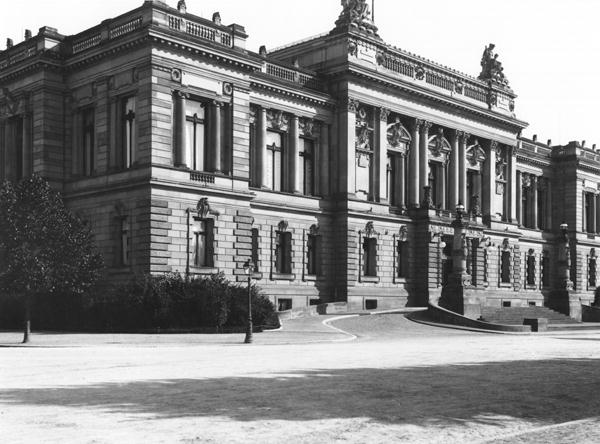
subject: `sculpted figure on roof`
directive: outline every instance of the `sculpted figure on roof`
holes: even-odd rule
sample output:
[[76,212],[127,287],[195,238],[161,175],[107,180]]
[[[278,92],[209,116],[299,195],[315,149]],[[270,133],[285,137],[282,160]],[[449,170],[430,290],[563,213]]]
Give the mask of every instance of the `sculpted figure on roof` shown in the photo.
[[494,53],[495,44],[491,43],[485,48],[482,56],[481,63],[482,70],[478,79],[486,81],[491,80],[503,86],[508,86],[508,81],[504,73],[504,69],[501,63],[498,59],[498,54]]
[[375,34],[377,33],[377,27],[373,24],[370,6],[366,0],[341,0],[341,4],[343,8],[341,13],[335,25],[339,28],[346,28],[349,26],[358,28],[369,32]]

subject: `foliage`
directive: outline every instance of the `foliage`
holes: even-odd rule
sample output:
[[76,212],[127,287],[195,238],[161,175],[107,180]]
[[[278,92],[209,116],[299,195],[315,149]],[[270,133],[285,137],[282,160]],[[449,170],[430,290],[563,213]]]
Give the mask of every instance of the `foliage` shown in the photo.
[[[38,328],[52,330],[108,332],[185,331],[210,332],[243,331],[247,322],[247,286],[230,283],[222,273],[188,281],[178,274],[168,274],[156,276],[148,275],[134,276],[129,282],[93,291],[82,295],[71,293],[57,294],[51,299],[38,296],[34,302],[33,320]],[[279,327],[279,322],[274,306],[269,299],[259,293],[258,287],[252,285],[253,323],[257,329]],[[0,296],[0,328],[16,328],[14,319],[3,315],[14,307],[14,298]]]
[[102,263],[101,256],[95,251],[91,231],[85,223],[66,208],[59,194],[41,177],[35,175],[22,181],[15,185],[5,181],[0,187],[0,259],[0,290],[14,295],[25,296],[32,294],[48,295],[55,293],[68,292],[81,293],[90,287],[98,278]]

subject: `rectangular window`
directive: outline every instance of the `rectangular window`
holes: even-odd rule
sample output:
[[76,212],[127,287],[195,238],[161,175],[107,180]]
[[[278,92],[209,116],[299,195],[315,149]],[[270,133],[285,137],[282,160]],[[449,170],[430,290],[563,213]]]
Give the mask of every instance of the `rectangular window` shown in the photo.
[[307,240],[307,275],[320,275],[320,266],[319,262],[320,256],[320,236],[313,234],[309,234]]
[[259,272],[259,229],[253,228],[251,231],[251,259],[254,265],[254,272]]
[[135,97],[129,97],[122,100],[121,105],[122,126],[121,141],[121,160],[123,168],[130,168],[136,160],[136,101]]
[[275,191],[282,191],[282,153],[283,149],[282,140],[282,134],[274,131],[267,131],[267,180],[266,187]]
[[214,266],[213,253],[213,219],[200,219],[194,218],[193,233],[194,244],[193,251],[193,263],[196,268],[210,268]]
[[275,272],[281,274],[291,274],[292,270],[291,263],[291,247],[292,233],[288,232],[276,231],[275,248]]
[[298,172],[301,182],[301,189],[304,195],[308,195],[310,196],[314,195],[314,178],[313,180],[314,172],[314,141],[309,139],[301,138],[300,140],[298,166]]
[[510,283],[510,252],[508,251],[502,251],[501,254],[501,282],[504,283]]
[[408,278],[408,246],[407,242],[397,241],[397,278]]
[[5,161],[7,164],[5,170],[7,179],[13,178],[16,182],[23,178],[23,161],[24,145],[23,138],[24,118],[16,116],[8,119],[5,131],[7,131],[6,141],[8,139],[8,146],[6,146],[5,150],[7,157]]
[[363,242],[363,275],[366,277],[377,277],[377,238],[365,238]]
[[186,100],[186,151],[188,154],[187,164],[195,171],[205,171],[206,161],[206,109],[204,103],[192,100]]
[[536,282],[535,270],[536,266],[536,262],[534,254],[529,254],[527,255],[526,264],[526,282],[528,286],[535,286]]
[[595,194],[587,191],[584,195],[584,199],[585,209],[584,207],[585,215],[585,231],[589,233],[595,233],[596,229],[595,224]]
[[548,252],[544,251],[542,258],[542,271],[541,269],[542,277],[542,283],[543,287],[549,287],[550,285],[550,276],[551,278],[550,269],[550,257]]
[[92,108],[82,110],[81,119],[82,117],[82,142],[81,140],[82,152],[81,167],[84,176],[90,176],[94,173],[95,165],[95,110]]

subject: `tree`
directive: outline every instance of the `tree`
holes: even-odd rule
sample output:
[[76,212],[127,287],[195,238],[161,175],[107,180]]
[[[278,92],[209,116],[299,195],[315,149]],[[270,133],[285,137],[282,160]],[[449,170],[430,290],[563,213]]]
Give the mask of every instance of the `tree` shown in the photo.
[[24,306],[24,343],[28,342],[31,331],[31,307],[35,296],[49,297],[60,292],[70,292],[81,293],[93,285],[99,277],[103,259],[95,250],[92,234],[88,226],[66,208],[60,195],[41,177],[34,175],[15,184],[5,181],[0,187],[0,290],[23,298]]

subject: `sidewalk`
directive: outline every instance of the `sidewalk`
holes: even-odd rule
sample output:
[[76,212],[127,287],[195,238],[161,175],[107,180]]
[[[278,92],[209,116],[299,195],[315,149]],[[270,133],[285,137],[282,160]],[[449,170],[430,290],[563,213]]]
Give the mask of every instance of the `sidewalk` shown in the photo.
[[[126,346],[130,345],[154,347],[160,345],[234,345],[243,344],[245,337],[245,333],[225,334],[95,334],[40,332],[33,330],[30,344],[21,344],[23,333],[18,331],[8,332],[0,332],[0,347],[76,347],[99,346]],[[309,343],[346,341],[354,339],[353,335],[340,331],[323,323],[341,317],[337,315],[308,317],[285,321],[279,330],[254,333],[253,340],[254,344],[266,345],[305,344]]]

